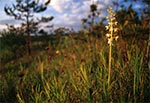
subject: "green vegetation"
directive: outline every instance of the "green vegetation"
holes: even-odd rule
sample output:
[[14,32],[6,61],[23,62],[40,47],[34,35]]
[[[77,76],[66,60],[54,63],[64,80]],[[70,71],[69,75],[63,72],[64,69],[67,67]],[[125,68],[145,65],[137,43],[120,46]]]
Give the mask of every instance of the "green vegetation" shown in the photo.
[[150,101],[149,99],[150,83],[149,84],[150,76],[149,78],[150,72],[149,67],[150,65],[146,53],[147,43],[144,39],[142,47],[137,44],[132,44],[124,40],[119,40],[112,49],[112,64],[110,85],[107,89],[108,65],[108,52],[109,50],[107,42],[104,38],[98,39],[100,38],[89,37],[92,41],[88,41],[85,35],[81,34],[71,34],[58,37],[54,36],[48,37],[52,39],[51,40],[47,49],[43,49],[47,46],[43,42],[37,41],[33,42],[33,49],[35,49],[31,56],[23,55],[15,59],[10,60],[2,64],[1,72],[0,76],[1,76],[0,86],[1,90],[0,100],[3,102],[19,102],[23,103],[30,102],[58,102],[56,103],[63,102],[99,102],[97,101],[106,102],[131,102],[135,101],[146,102]]
[[[97,24],[99,28],[95,30],[94,27],[91,29],[94,29],[96,33],[92,32],[86,33],[86,31],[84,30],[77,32],[71,32],[67,34],[65,33],[65,29],[61,28],[57,30],[54,35],[31,36],[31,52],[30,56],[26,51],[26,44],[25,40],[26,36],[22,34],[19,30],[13,31],[10,30],[1,32],[0,55],[0,67],[0,102],[10,103],[8,102],[17,103],[83,103],[116,102],[120,103],[133,102],[150,102],[150,73],[149,50],[149,39],[150,37],[148,29],[145,24],[144,20],[149,16],[145,16],[138,22],[133,22],[135,15],[131,15],[136,11],[132,11],[129,6],[128,9],[121,11],[116,12],[116,21],[118,21],[118,25],[117,29],[118,35],[112,34],[116,32],[111,32],[112,39],[118,38],[117,43],[115,40],[108,44],[108,39],[110,39],[107,34],[106,30],[104,30],[105,24],[101,22]],[[122,14],[122,11],[129,15],[124,16],[124,18],[128,17],[125,22],[121,22],[119,18]],[[113,25],[106,26],[106,28],[116,31],[116,26],[111,29]],[[113,19],[115,15],[112,15],[109,20]],[[17,31],[19,34],[15,35]],[[113,20],[110,22],[115,23]],[[101,36],[95,36],[96,34]],[[91,34],[94,33],[94,36]]]

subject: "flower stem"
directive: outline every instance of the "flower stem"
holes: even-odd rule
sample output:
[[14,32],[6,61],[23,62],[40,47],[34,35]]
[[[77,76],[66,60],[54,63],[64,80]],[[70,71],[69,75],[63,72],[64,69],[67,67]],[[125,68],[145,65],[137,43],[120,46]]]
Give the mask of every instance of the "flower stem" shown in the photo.
[[111,32],[110,39],[109,52],[109,61],[108,74],[108,89],[110,85],[110,81],[111,71],[111,65],[112,51],[112,42],[113,36],[112,38],[113,32],[113,28],[111,23],[110,27],[111,25]]

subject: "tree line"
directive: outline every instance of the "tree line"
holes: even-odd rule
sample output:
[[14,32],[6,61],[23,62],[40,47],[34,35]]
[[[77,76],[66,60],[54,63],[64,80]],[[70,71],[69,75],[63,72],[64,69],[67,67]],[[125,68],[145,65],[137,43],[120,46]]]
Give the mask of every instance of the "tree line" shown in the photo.
[[[44,22],[48,22],[52,20],[53,20],[54,16],[45,17],[37,18],[35,16],[36,13],[40,13],[46,11],[48,7],[48,4],[50,4],[51,0],[47,0],[46,2],[42,3],[38,0],[37,1],[33,0],[16,0],[16,2],[10,6],[5,6],[4,9],[5,13],[10,16],[14,17],[14,19],[21,21],[21,26],[16,28],[14,25],[7,25],[8,31],[11,33],[1,33],[3,38],[4,37],[7,39],[7,35],[14,34],[11,36],[19,36],[27,39],[22,43],[27,45],[26,46],[27,52],[30,56],[31,52],[31,34],[34,33],[34,34],[38,32],[39,33],[47,34],[44,30],[40,30],[40,24]],[[140,38],[146,39],[150,38],[149,34],[150,24],[149,25],[150,19],[150,0],[124,0],[123,3],[119,4],[118,0],[114,1],[113,0],[113,5],[116,9],[116,16],[119,26],[119,32],[122,37],[124,37],[128,38],[133,37],[137,39]],[[105,31],[105,18],[101,18],[99,22],[96,22],[96,18],[98,18],[101,12],[97,9],[97,5],[98,4],[94,3],[90,5],[90,11],[89,15],[81,20],[82,22],[82,29],[77,33],[88,31],[87,34],[90,35],[97,37],[101,37],[104,35]],[[140,15],[134,10],[132,4],[134,2],[141,2],[145,7],[144,6]],[[60,34],[65,34],[65,33],[67,29],[65,28],[60,28],[56,30],[55,31],[55,32]],[[131,6],[127,7],[123,4],[126,2],[131,2]],[[121,10],[117,10],[120,6]],[[9,40],[3,40],[3,42],[5,42]],[[6,43],[4,44],[8,44],[10,43]],[[48,26],[51,27],[53,26]]]

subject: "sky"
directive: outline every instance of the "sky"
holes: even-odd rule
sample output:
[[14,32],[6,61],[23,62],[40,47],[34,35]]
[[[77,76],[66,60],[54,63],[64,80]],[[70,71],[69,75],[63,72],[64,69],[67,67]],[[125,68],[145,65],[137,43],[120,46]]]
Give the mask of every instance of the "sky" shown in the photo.
[[[49,25],[54,25],[54,27],[55,29],[61,27],[73,28],[75,30],[79,30],[81,27],[81,19],[83,18],[87,18],[90,12],[90,5],[92,2],[96,3],[98,7],[98,11],[100,11],[100,13],[99,17],[101,18],[106,17],[107,13],[107,10],[108,6],[112,5],[112,0],[51,0],[51,2],[48,6],[47,10],[41,13],[34,15],[37,17],[46,16],[44,17],[54,16],[54,18],[50,23],[49,21]],[[4,11],[4,6],[8,5],[9,6],[13,6],[10,4],[15,3],[13,2],[17,0],[0,0],[0,16],[1,14],[0,21],[0,30],[2,30],[6,28],[6,24],[11,24],[17,26],[19,26],[20,22],[16,20],[14,20],[14,18],[7,15],[6,14]],[[142,6],[141,4],[137,2],[134,6],[133,4],[133,8],[141,8]],[[130,3],[130,2],[125,4],[127,7]],[[44,0],[40,0],[40,2],[44,2]],[[120,2],[123,0],[117,0]]]

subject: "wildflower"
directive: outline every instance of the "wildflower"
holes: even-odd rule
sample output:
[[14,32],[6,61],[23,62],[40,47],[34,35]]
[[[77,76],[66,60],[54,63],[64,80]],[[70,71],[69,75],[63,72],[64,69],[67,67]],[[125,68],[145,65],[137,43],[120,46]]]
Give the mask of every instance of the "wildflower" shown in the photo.
[[110,28],[107,26],[105,26],[106,30],[108,30]]
[[118,34],[115,38],[116,42],[117,41],[119,37]]
[[118,30],[118,28],[114,28],[114,32],[117,32]]
[[118,32],[118,28],[116,27],[118,22],[116,20],[115,15],[116,15],[113,11],[111,7],[110,7],[108,11],[110,16],[105,18],[109,19],[108,20],[108,26],[105,26],[106,30],[108,30],[108,33],[106,35],[108,42],[109,45],[113,45],[112,41],[113,43],[113,40],[116,40],[117,41],[119,37],[118,35],[113,35],[116,34],[117,30]]
[[106,36],[108,39],[110,36],[110,34],[107,33]]
[[110,79],[111,74],[110,76],[111,72],[111,64],[112,60],[111,62],[112,56],[112,50],[113,40],[117,40],[119,37],[120,36],[116,35],[116,33],[118,30],[119,29],[115,26],[117,26],[117,22],[115,16],[115,12],[114,14],[113,10],[111,6],[108,11],[108,12],[110,16],[105,18],[109,19],[108,20],[108,26],[105,26],[107,31],[109,32],[106,34],[106,36],[108,41],[109,47],[109,65],[108,70],[109,68],[108,73],[108,89],[110,85],[110,81],[111,77]]
[[110,37],[109,39],[108,37],[108,43],[110,46],[111,41]]
[[58,50],[57,49],[55,53],[58,54],[61,52]]

